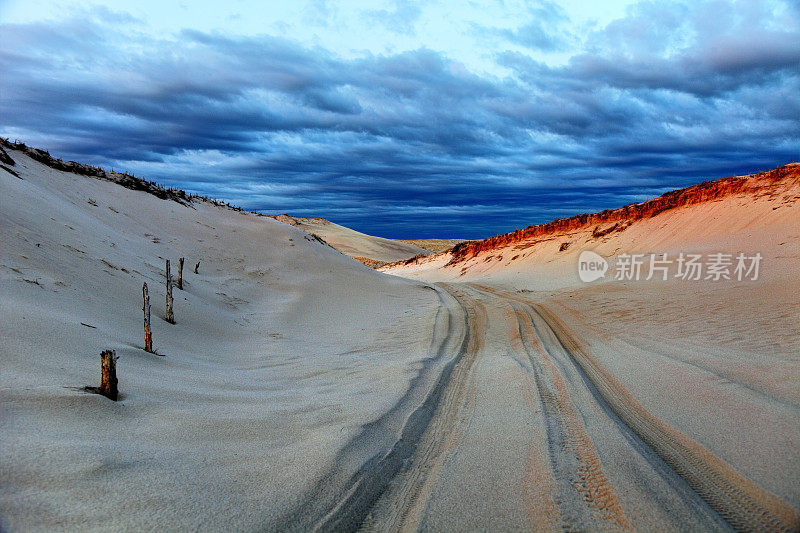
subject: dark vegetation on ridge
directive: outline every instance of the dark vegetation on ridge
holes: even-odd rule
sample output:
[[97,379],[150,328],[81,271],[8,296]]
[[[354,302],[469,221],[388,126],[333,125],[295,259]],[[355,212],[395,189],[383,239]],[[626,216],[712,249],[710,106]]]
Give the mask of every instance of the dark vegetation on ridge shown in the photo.
[[[142,191],[162,199],[173,201],[190,208],[193,201],[208,202],[218,206],[238,211],[244,211],[239,207],[233,206],[228,203],[189,193],[181,189],[168,188],[151,181],[136,177],[130,174],[110,171],[95,166],[64,160],[51,156],[48,151],[30,147],[20,142],[11,142],[7,139],[0,137],[0,162],[13,166],[15,162],[4,149],[6,148],[22,152],[32,159],[53,169],[91,177],[115,183],[129,189]],[[262,217],[261,213],[251,212]]]
[[[95,178],[115,183],[128,189],[142,191],[164,200],[174,201],[180,204],[194,209],[192,203],[197,201],[210,203],[218,207],[229,209],[246,214],[272,218],[293,225],[297,224],[289,221],[295,218],[288,215],[268,215],[254,211],[246,211],[240,207],[203,196],[189,193],[181,189],[168,188],[153,182],[125,173],[107,171],[99,167],[72,161],[67,161],[51,156],[48,151],[30,147],[20,142],[10,142],[7,138],[0,137],[0,162],[4,163],[0,168],[21,179],[18,173],[4,165],[15,166],[17,162],[6,152],[5,148],[23,153],[32,159],[53,169],[57,170]],[[309,234],[311,238],[329,247],[334,248],[317,234]],[[312,219],[328,222],[322,218]]]

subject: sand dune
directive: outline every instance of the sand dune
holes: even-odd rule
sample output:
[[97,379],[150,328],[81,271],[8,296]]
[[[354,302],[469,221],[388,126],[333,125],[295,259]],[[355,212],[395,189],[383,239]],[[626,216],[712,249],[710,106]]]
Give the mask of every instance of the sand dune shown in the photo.
[[311,235],[318,236],[334,248],[347,255],[373,268],[388,263],[430,253],[428,250],[410,242],[383,238],[367,235],[329,221],[323,218],[305,218],[286,215],[277,215],[275,219],[294,226]]
[[[438,311],[437,294],[420,284],[380,275],[285,223],[195,200],[185,205],[101,179],[54,170],[6,146],[15,165],[0,170],[0,273],[3,289],[0,409],[3,436],[0,452],[0,514],[3,530],[263,529],[324,478],[337,451],[401,399],[422,364],[437,369],[438,361],[428,362],[432,333],[427,326]],[[116,349],[122,399],[116,403],[78,389],[99,382],[100,350]],[[180,256],[186,257],[185,290],[175,290],[176,325],[164,323],[164,258],[172,258],[173,276]],[[161,357],[143,352],[141,283],[150,285],[154,347]],[[349,474],[359,469],[359,461],[343,467]],[[199,260],[199,275],[191,272]]]
[[410,240],[402,239],[399,241],[418,246],[432,252],[439,252],[450,249],[466,240],[460,239],[430,239],[414,239]]
[[591,249],[606,257],[620,253],[693,251],[742,246],[777,253],[777,246],[784,246],[773,240],[796,234],[796,209],[800,192],[800,164],[791,164],[772,171],[751,176],[724,178],[666,194],[653,200],[595,214],[580,215],[526,228],[480,241],[465,242],[443,252],[386,265],[380,269],[394,274],[460,281],[509,279],[517,287],[523,284],[526,288],[543,287],[550,281],[558,285],[577,283],[577,258],[581,251]]
[[[361,265],[296,227],[100,169],[52,160],[47,154],[4,143],[0,159],[0,261],[4,319],[0,326],[0,421],[0,527],[10,531],[90,530],[485,530],[796,531],[800,526],[800,367],[797,313],[800,284],[799,166],[784,167],[770,174],[711,183],[628,208],[556,222],[386,267],[389,276]],[[762,253],[762,274],[757,280],[613,280],[582,283],[577,274],[579,253],[588,248],[609,259],[623,253]],[[82,389],[99,381],[99,352],[116,349],[121,396],[117,403]],[[183,290],[175,290],[176,325],[164,321],[164,259],[187,258]],[[312,218],[342,245],[388,255],[401,249]],[[143,351],[141,283],[150,287],[155,355]]]

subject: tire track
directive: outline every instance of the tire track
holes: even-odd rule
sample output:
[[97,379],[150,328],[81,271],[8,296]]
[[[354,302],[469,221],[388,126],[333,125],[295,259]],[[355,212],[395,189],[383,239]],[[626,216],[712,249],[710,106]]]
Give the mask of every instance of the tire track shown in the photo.
[[[449,292],[435,287],[440,303],[435,320],[431,351],[435,356],[423,363],[423,368],[411,384],[407,392],[390,411],[377,420],[366,425],[337,455],[329,471],[299,505],[284,515],[269,529],[275,531],[354,531],[367,524],[371,512],[394,478],[412,458],[419,442],[433,420],[434,414],[443,398],[451,398],[456,380],[452,379],[455,370],[465,365],[460,365],[471,339],[466,311]],[[449,361],[439,368],[440,361],[449,357]],[[393,427],[402,427],[398,434]],[[364,456],[371,457],[364,462]]]
[[485,307],[469,298],[461,291],[447,284],[439,284],[458,301],[467,318],[467,335],[463,345],[464,350],[448,379],[449,383],[443,392],[424,434],[419,440],[414,453],[408,460],[377,503],[362,527],[363,531],[408,531],[418,529],[422,522],[426,505],[442,470],[448,459],[457,448],[463,435],[463,431],[474,405],[475,383],[472,377],[472,369],[478,354],[482,349],[487,323]]
[[[527,457],[537,463],[525,471],[545,473],[554,483],[520,492],[521,503],[536,521],[569,530],[631,530],[631,526],[615,491],[604,472],[597,450],[571,395],[588,386],[592,404],[603,408],[637,448],[650,450],[664,462],[662,474],[674,480],[683,479],[695,493],[686,497],[700,505],[701,499],[736,530],[790,532],[800,529],[799,513],[775,495],[764,490],[697,443],[652,415],[593,357],[557,315],[544,306],[509,293],[474,285],[440,284],[435,287],[441,304],[436,316],[431,351],[435,356],[426,362],[404,396],[386,415],[367,425],[338,455],[331,469],[305,500],[282,520],[274,530],[352,531],[357,530],[405,531],[426,528],[426,513],[435,509],[438,520],[446,517],[437,486],[455,464],[465,465],[456,453],[467,435],[473,455],[488,428],[468,422],[476,408],[480,372],[475,365],[487,341],[495,358],[504,341],[523,372],[527,374],[524,397],[529,406],[536,402],[542,411],[539,453]],[[564,382],[575,371],[581,376],[581,384]]]
[[583,372],[612,411],[675,472],[686,481],[699,496],[737,531],[756,531],[791,532],[800,531],[800,514],[782,499],[761,487],[741,474],[701,445],[668,425],[647,411],[612,374],[607,371],[577,340],[575,336],[562,320],[543,305],[530,302],[512,295],[505,295],[509,298],[525,304],[533,321],[537,317],[544,321],[558,343]]
[[603,472],[599,456],[569,395],[561,374],[539,340],[545,338],[521,303],[504,297],[480,287],[480,291],[511,306],[523,352],[531,369],[545,418],[548,452],[555,482],[554,500],[558,511],[558,519],[563,529],[569,531],[590,529],[597,530],[630,530],[631,526],[622,508],[615,491]]

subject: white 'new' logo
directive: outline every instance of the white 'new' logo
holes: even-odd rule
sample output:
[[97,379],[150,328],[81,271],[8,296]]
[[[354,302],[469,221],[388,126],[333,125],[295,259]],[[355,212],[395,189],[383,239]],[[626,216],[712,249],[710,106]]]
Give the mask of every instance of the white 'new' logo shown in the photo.
[[589,250],[583,250],[579,256],[578,271],[579,276],[582,282],[591,282],[604,277],[608,267],[608,263],[605,258],[594,252]]

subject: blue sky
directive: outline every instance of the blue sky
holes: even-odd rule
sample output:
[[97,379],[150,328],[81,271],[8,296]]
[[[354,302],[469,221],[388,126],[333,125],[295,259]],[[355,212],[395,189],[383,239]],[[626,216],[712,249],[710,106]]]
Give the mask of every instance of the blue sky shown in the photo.
[[621,206],[705,179],[766,169],[798,159],[800,16],[796,1],[710,1],[414,2],[406,0],[328,2],[167,2],[122,0],[108,3],[0,0],[0,135],[50,150],[54,155],[117,169],[263,212],[325,217],[364,232],[390,237],[483,237],[563,216]]

